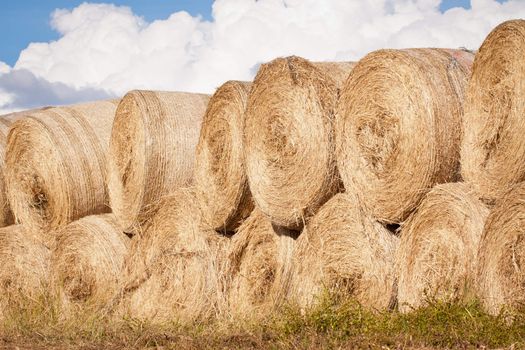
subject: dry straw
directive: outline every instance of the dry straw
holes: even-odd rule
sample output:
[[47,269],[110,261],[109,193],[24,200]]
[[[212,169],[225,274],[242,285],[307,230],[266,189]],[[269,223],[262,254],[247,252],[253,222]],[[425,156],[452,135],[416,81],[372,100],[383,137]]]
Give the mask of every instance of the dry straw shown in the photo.
[[51,267],[53,280],[66,302],[80,302],[95,306],[103,306],[114,297],[120,289],[123,264],[129,245],[129,238],[121,231],[117,222],[112,214],[104,214],[85,217],[69,224],[57,233],[55,246],[52,252]]
[[228,274],[231,279],[229,291],[229,314],[235,318],[255,318],[267,314],[273,310],[285,299],[290,276],[291,255],[295,244],[294,239],[286,235],[279,235],[272,225],[270,221],[257,207],[239,228],[232,239],[228,265],[230,269]]
[[192,182],[195,149],[198,141],[201,123],[209,99],[208,95],[174,92],[132,91],[125,95],[118,107],[111,135],[108,186],[112,210],[126,232],[135,233],[147,216],[150,206],[163,196],[169,194],[181,186],[185,186]]
[[486,221],[478,253],[478,266],[477,277],[478,295],[488,311],[493,314],[498,314],[502,308],[512,309],[517,308],[523,309],[525,302],[525,248],[525,237],[523,233],[525,222],[525,183],[521,183],[511,188],[505,196],[496,202]]
[[195,186],[197,198],[203,210],[204,220],[216,230],[227,231],[233,231],[250,213],[253,208],[253,203],[247,182],[243,156],[243,134],[244,114],[251,83],[234,81],[230,81],[220,86],[210,100],[204,118],[196,152],[195,175]]
[[514,20],[503,23],[494,29],[487,37],[476,55],[465,103],[464,129],[465,133],[461,150],[462,175],[465,181],[471,182],[478,194],[491,203],[505,193],[508,187],[525,179],[525,124],[523,120],[525,113],[525,61],[523,57],[525,50],[525,20]]
[[398,280],[398,302],[400,310],[405,312],[421,306],[428,302],[441,301],[464,301],[474,296],[473,291],[476,269],[477,252],[485,220],[489,211],[485,206],[476,196],[469,185],[462,183],[449,183],[435,186],[425,197],[418,208],[403,225],[401,231],[401,238],[396,260]]
[[9,133],[6,151],[6,170],[5,174],[8,198],[16,221],[24,224],[31,231],[55,229],[84,216],[108,211],[108,203],[107,192],[105,188],[106,158],[112,121],[116,106],[116,101],[104,101],[64,107],[54,108],[28,113],[12,125]]
[[461,120],[463,97],[470,71],[470,64],[473,56],[470,52],[436,49],[408,49],[404,50],[381,50],[368,54],[357,64],[342,89],[338,107],[336,143],[338,167],[346,190],[363,195],[375,218],[386,223],[400,223],[414,210],[425,193],[437,183],[454,181],[459,175],[459,151],[461,135]]
[[339,86],[353,67],[353,63],[324,63],[316,64],[298,57],[279,58],[261,66],[257,74],[249,97],[245,118],[244,138],[246,170],[252,195],[258,207],[277,225],[293,229],[301,228],[308,217],[314,214],[319,207],[340,189],[340,181],[337,174],[334,152],[334,115]]
[[290,291],[290,300],[305,309],[316,304],[325,292],[352,297],[364,306],[374,309],[384,309],[392,306],[394,292],[394,261],[398,238],[372,218],[356,198],[345,193],[336,195],[325,204],[311,220],[298,238],[293,260],[293,275]]
[[129,255],[125,263],[125,289],[120,312],[139,319],[161,322],[166,321],[190,322],[220,315],[224,309],[226,280],[224,274],[227,246],[230,240],[202,224],[201,214],[195,199],[194,189],[180,189],[173,194],[162,199],[155,207],[152,215],[142,234],[134,237]]

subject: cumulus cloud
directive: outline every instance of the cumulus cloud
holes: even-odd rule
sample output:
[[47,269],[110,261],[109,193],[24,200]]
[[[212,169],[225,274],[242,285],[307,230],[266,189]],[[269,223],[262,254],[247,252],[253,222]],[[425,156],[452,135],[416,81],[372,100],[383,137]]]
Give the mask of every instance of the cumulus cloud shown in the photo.
[[[314,60],[356,60],[372,50],[388,47],[467,47],[476,50],[492,28],[506,19],[525,17],[525,3],[520,0],[511,0],[501,3],[494,0],[471,0],[471,9],[453,8],[443,13],[439,11],[440,0],[378,0],[372,1],[350,0],[216,0],[213,6],[211,22],[181,11],[173,13],[169,18],[148,23],[127,8],[108,4],[83,4],[72,10],[56,10],[51,16],[51,25],[61,36],[57,41],[31,44],[21,52],[19,59],[12,69],[0,63],[0,73],[9,78],[0,79],[0,109],[4,99],[19,106],[32,106],[50,100],[69,102],[86,96],[97,97],[101,93],[120,95],[133,88],[211,92],[224,81],[231,79],[249,80],[253,78],[259,64],[275,57],[295,54]],[[31,74],[40,91],[19,89],[21,78],[18,73]]]

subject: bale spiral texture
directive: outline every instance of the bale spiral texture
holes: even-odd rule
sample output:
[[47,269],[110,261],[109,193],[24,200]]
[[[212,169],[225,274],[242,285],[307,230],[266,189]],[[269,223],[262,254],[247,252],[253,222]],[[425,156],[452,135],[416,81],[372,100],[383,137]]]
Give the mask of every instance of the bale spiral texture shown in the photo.
[[319,298],[325,291],[352,296],[363,305],[375,309],[384,309],[392,306],[394,278],[394,261],[398,238],[371,217],[357,199],[348,194],[343,193],[336,195],[321,207],[319,211],[311,220],[298,238],[293,260],[293,272],[289,299],[303,308],[310,307],[320,300]]
[[334,152],[334,116],[339,84],[346,78],[354,64],[350,63],[327,63],[315,64],[301,58],[293,56],[286,58],[279,58],[261,66],[257,74],[249,97],[245,118],[244,138],[246,169],[251,193],[257,205],[275,224],[292,229],[302,228],[306,218],[314,214],[321,205],[340,189],[340,181],[337,173]]
[[224,274],[227,246],[230,240],[202,224],[201,214],[195,199],[194,190],[183,188],[164,198],[155,207],[153,216],[146,226],[142,234],[134,237],[131,249],[125,264],[125,294],[123,312],[133,317],[155,321],[178,320],[183,322],[206,318],[220,314],[225,303],[225,279]]
[[104,214],[85,217],[69,224],[58,232],[56,241],[51,260],[51,268],[53,280],[67,301],[88,303],[94,305],[105,305],[120,289],[123,264],[129,245],[129,239],[121,230],[113,214]]
[[109,137],[117,101],[103,101],[64,107],[53,108],[29,113],[12,125],[9,133],[6,151],[6,170],[5,174],[8,198],[16,221],[23,224],[31,231],[43,230],[48,231],[56,229],[84,216],[108,212],[108,199],[105,185],[106,165],[106,156],[109,143]]
[[227,231],[232,231],[249,215],[253,208],[253,203],[248,186],[244,163],[243,131],[244,119],[244,114],[251,83],[234,81],[230,81],[220,86],[210,100],[203,121],[199,141],[196,152],[195,175],[195,186],[197,198],[203,210],[204,220],[216,230]]
[[459,173],[459,154],[463,95],[470,72],[471,53],[467,52],[441,49],[407,49],[403,50],[381,50],[368,54],[357,64],[342,89],[338,107],[336,143],[338,167],[346,190],[360,195],[364,198],[374,217],[385,223],[400,223],[414,210],[423,196],[434,184],[457,180]]
[[111,136],[109,164],[108,185],[112,210],[126,232],[135,233],[146,218],[149,207],[165,195],[169,194],[178,188],[190,184],[193,176],[194,153],[198,140],[201,122],[209,99],[208,95],[174,92],[133,91],[125,95],[117,109]]
[[476,55],[465,103],[464,129],[465,133],[461,150],[462,177],[472,184],[477,193],[488,202],[492,203],[506,192],[509,187],[525,179],[525,140],[523,136],[525,132],[525,61],[523,57],[525,50],[525,20],[514,20],[503,23],[494,29],[485,40]]
[[291,255],[295,244],[293,238],[283,235],[279,235],[272,226],[271,222],[257,207],[238,229],[232,239],[229,255],[229,274],[231,281],[229,292],[229,308],[231,315],[239,317],[251,317],[255,314],[263,314],[269,312],[286,298],[286,287],[289,276],[289,269],[291,262]]
[[396,267],[398,278],[398,303],[401,311],[407,311],[422,306],[425,302],[437,300],[446,301],[465,300],[474,296],[473,290],[475,281],[477,252],[485,220],[489,211],[477,197],[472,189],[466,183],[449,183],[435,186],[425,197],[418,208],[402,226],[400,243],[397,255]]
[[521,183],[511,188],[507,194],[495,204],[486,221],[478,253],[478,266],[477,277],[478,295],[488,311],[493,314],[498,314],[502,308],[512,309],[517,308],[522,308],[525,303],[525,209],[525,183]]

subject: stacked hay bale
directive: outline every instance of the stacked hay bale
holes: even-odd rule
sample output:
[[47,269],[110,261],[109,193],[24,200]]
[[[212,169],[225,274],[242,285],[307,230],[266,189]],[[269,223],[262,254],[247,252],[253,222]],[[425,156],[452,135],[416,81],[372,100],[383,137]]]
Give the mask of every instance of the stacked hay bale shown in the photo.
[[193,156],[199,136],[201,122],[209,99],[209,95],[173,92],[133,91],[125,95],[118,107],[111,134],[110,154],[108,166],[108,185],[111,207],[124,230],[129,233],[136,233],[147,218],[149,208],[164,195],[168,194],[181,187],[192,183],[194,158]]
[[6,167],[5,176],[8,197],[16,222],[23,224],[29,232],[44,231],[49,232],[87,215],[108,212],[108,199],[105,185],[106,165],[106,155],[109,144],[109,137],[117,101],[102,101],[65,107],[59,107],[25,113],[23,118],[12,124],[8,137],[5,158]]
[[231,279],[228,297],[228,308],[232,317],[245,318],[252,318],[269,313],[283,302],[287,293],[286,289],[290,278],[291,255],[295,246],[294,237],[275,230],[270,220],[262,212],[257,207],[243,223],[232,238],[228,259],[229,270],[228,274]]
[[125,285],[121,307],[121,312],[129,316],[140,319],[159,322],[167,320],[185,322],[189,322],[220,315],[225,302],[226,277],[223,273],[226,269],[226,255],[229,239],[206,226],[201,219],[202,215],[196,202],[194,189],[183,189],[163,198],[156,207],[142,234],[133,238],[131,249],[125,264]]
[[488,216],[483,232],[478,252],[477,289],[479,297],[487,310],[492,314],[496,315],[503,309],[509,310],[522,308],[525,302],[525,243],[525,237],[523,229],[525,222],[525,183],[521,183],[511,188],[508,193],[498,200]]
[[70,303],[85,303],[85,306],[94,307],[102,307],[106,305],[113,299],[120,289],[122,281],[121,277],[124,259],[127,253],[130,239],[122,232],[113,214],[104,214],[85,217],[69,224],[57,232],[55,246],[52,253],[51,262],[51,278],[58,289],[59,295],[66,305]]
[[249,215],[253,208],[253,204],[246,177],[244,161],[243,133],[244,115],[251,83],[234,81],[230,81],[220,86],[210,100],[203,121],[199,141],[196,152],[195,169],[195,186],[197,199],[201,205],[205,221],[213,228],[221,231],[232,232]]
[[415,213],[401,227],[401,238],[396,261],[397,268],[398,292],[397,297],[400,311],[408,311],[434,301],[464,301],[474,297],[475,277],[477,266],[477,252],[483,229],[484,223],[489,211],[477,197],[469,185],[462,183],[449,183],[435,186],[425,197]]
[[325,292],[354,297],[361,304],[374,309],[385,309],[393,306],[394,294],[394,258],[399,239],[371,217],[364,206],[360,203],[357,197],[343,193],[336,195],[326,203],[310,221],[298,239],[293,261],[294,272],[290,292],[290,300],[304,309],[313,306]]
[[[463,97],[470,71],[471,53],[439,49],[408,49],[404,50],[380,50],[369,54],[359,61],[342,89],[338,106],[337,131],[336,137],[338,167],[346,190],[362,197],[374,217],[384,223],[402,223],[417,206],[422,198],[435,184],[453,181],[459,178],[459,151],[461,135],[461,120]],[[462,59],[455,59],[458,54]]]
[[248,99],[244,129],[245,165],[251,193],[257,206],[274,224],[291,229],[301,229],[307,218],[314,214],[321,205],[340,190],[340,181],[337,174],[334,152],[334,117],[339,85],[348,75],[354,64],[349,63],[315,64],[301,58],[293,57],[279,58],[261,66],[258,72]]
[[489,203],[493,203],[505,193],[512,185],[525,180],[525,126],[523,120],[525,113],[525,86],[522,81],[525,74],[525,61],[522,56],[525,49],[525,20],[514,20],[502,23],[488,35],[476,55],[465,104],[464,127],[465,133],[461,150],[461,173],[466,182],[470,182],[478,195]]

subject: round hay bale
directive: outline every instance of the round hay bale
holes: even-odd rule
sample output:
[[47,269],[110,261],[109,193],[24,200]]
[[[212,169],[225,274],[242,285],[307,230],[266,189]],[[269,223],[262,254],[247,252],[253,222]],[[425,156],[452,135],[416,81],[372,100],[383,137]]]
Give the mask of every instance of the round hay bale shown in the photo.
[[38,236],[34,235],[21,225],[13,225],[4,228],[0,228],[0,286],[1,302],[8,301],[9,297],[15,298],[37,296],[44,291],[47,287],[49,272],[50,249],[40,240]]
[[497,314],[503,309],[522,309],[525,302],[525,234],[524,230],[525,224],[525,183],[513,186],[506,195],[497,202],[487,217],[478,252],[478,263],[477,278],[478,296],[488,311],[492,314]]
[[247,182],[244,161],[243,133],[244,117],[248,95],[251,87],[251,83],[234,81],[230,81],[220,86],[210,100],[205,114],[196,153],[195,174],[195,182],[196,196],[202,208],[203,218],[213,229],[231,232],[248,216],[253,209],[253,203]]
[[148,208],[163,196],[169,194],[175,190],[192,182],[193,174],[194,154],[199,135],[201,123],[209,99],[209,95],[175,92],[131,91],[125,95],[117,109],[111,135],[108,182],[111,207],[119,222],[126,232],[131,233],[138,231],[142,222],[147,219]]
[[103,101],[64,107],[54,108],[27,113],[12,125],[8,136],[5,159],[6,168],[5,175],[8,198],[16,221],[23,224],[31,231],[50,231],[66,225],[70,222],[88,215],[108,212],[108,199],[105,184],[106,166],[106,158],[112,121],[116,107],[116,101]]
[[469,64],[474,56],[468,52],[438,49],[407,49],[403,50],[381,50],[370,53],[357,64],[342,89],[338,107],[336,142],[338,167],[346,190],[362,196],[374,217],[384,223],[401,223],[415,209],[422,198],[435,184],[454,181],[459,177],[459,154],[463,95],[470,72]]
[[374,309],[385,309],[392,306],[394,292],[394,265],[395,253],[398,243],[398,238],[371,217],[357,199],[348,194],[343,193],[336,195],[326,203],[310,221],[299,237],[293,259],[293,272],[290,290],[290,300],[303,308],[309,308],[316,304],[325,292],[353,298],[364,306]]
[[477,197],[471,187],[464,183],[451,183],[436,186],[425,197],[418,208],[402,226],[400,243],[397,253],[396,267],[398,279],[398,304],[401,311],[405,312],[421,306],[428,302],[441,301],[464,301],[475,296],[473,290],[475,281],[477,252],[485,220],[488,214],[489,210]]
[[523,121],[525,114],[525,61],[522,56],[525,51],[525,20],[512,20],[500,24],[488,35],[476,55],[465,103],[465,114],[463,119],[464,135],[461,150],[461,172],[464,180],[471,183],[478,195],[491,204],[506,192],[510,186],[525,180],[525,125]]
[[121,277],[124,261],[130,242],[129,238],[122,232],[113,214],[87,216],[67,225],[58,232],[51,259],[51,270],[53,281],[63,297],[69,302],[77,303],[77,302],[95,305],[104,305],[115,296],[121,287]]
[[283,301],[286,296],[286,286],[289,279],[289,267],[291,263],[291,254],[295,245],[294,239],[286,235],[279,235],[273,227],[271,221],[256,207],[251,214],[238,229],[232,239],[228,258],[229,274],[231,280],[228,297],[230,314],[235,317],[252,317],[270,312]]
[[336,171],[334,133],[334,115],[338,93],[338,84],[350,73],[353,63],[314,64],[302,58],[293,56],[285,58],[279,58],[261,66],[255,79],[249,98],[245,116],[244,139],[246,169],[250,190],[257,206],[277,225],[291,229],[301,229],[305,220],[316,212],[318,208],[340,189],[340,181]]
[[155,206],[154,213],[142,233],[133,237],[131,249],[125,264],[125,285],[122,312],[132,317],[157,321],[175,320],[186,322],[216,316],[221,313],[224,300],[225,276],[223,272],[225,267],[225,256],[229,239],[219,234],[202,223],[201,214],[195,199],[194,189],[178,189],[173,195],[165,197]]

